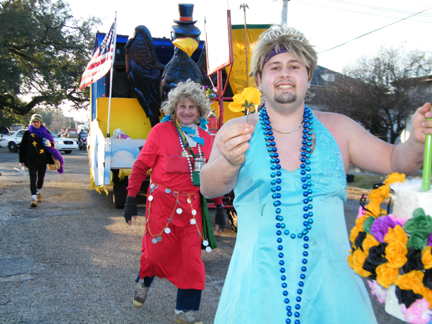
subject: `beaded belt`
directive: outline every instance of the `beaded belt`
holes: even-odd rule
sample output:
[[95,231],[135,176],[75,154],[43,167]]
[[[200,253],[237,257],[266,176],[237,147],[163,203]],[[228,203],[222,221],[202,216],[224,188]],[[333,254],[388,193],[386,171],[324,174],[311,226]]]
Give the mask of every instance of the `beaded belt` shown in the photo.
[[[193,208],[192,201],[191,197],[197,193],[188,193],[184,191],[176,191],[169,188],[163,185],[152,183],[150,185],[150,190],[149,195],[147,199],[148,203],[148,211],[146,219],[145,230],[145,234],[148,232],[152,237],[152,243],[156,244],[162,240],[162,233],[170,234],[172,230],[168,227],[172,221],[175,214],[183,214],[183,209],[178,206],[178,199],[180,195],[187,195],[187,201],[191,209],[192,218],[189,223],[196,226],[199,236],[204,240],[197,223],[195,216],[197,215],[197,211]],[[176,201],[173,210],[164,227],[159,233],[153,234],[150,229],[149,225],[151,210],[151,204],[154,198],[152,194],[159,187],[165,188],[165,193],[174,195]]]

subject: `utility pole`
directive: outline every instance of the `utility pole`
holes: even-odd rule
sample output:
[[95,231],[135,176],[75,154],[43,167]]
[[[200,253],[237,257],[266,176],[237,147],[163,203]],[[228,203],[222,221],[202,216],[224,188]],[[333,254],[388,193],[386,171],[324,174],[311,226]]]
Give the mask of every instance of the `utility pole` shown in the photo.
[[283,4],[283,5],[281,13],[281,25],[283,26],[287,26],[288,14],[288,2],[291,0],[282,0]]
[[248,50],[247,33],[246,14],[246,9],[249,9],[248,5],[244,3],[240,5],[240,9],[243,9],[244,13],[244,20],[245,38],[245,45],[246,63],[246,69],[247,85],[249,88],[249,72],[248,63],[249,65],[248,58]]

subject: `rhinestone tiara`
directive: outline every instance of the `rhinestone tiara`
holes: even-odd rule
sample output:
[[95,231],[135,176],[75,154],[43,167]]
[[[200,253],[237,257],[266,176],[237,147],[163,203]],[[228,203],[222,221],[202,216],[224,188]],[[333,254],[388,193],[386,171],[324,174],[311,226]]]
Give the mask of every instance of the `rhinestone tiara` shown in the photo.
[[265,39],[268,40],[276,39],[282,36],[287,36],[289,39],[294,40],[301,42],[305,40],[304,34],[294,28],[283,26],[272,26],[266,33],[264,36]]

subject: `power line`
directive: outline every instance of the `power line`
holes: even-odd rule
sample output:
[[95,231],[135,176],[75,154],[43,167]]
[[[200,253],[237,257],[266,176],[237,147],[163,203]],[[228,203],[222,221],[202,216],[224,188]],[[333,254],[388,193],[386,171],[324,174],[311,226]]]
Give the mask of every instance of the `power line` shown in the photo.
[[402,21],[410,18],[428,10],[432,9],[432,7],[416,13],[407,17],[403,18],[399,20],[384,26],[374,30],[367,33],[354,38],[350,40],[339,45],[333,47],[329,49],[319,52],[319,54],[324,53],[333,49],[337,48],[353,41],[370,34],[387,27],[393,25]]
[[[301,4],[305,4],[322,7],[327,8],[334,9],[342,11],[350,12],[367,15],[371,16],[382,17],[391,18],[395,18],[394,15],[392,16],[381,14],[370,13],[362,11],[348,9],[344,9],[340,7],[321,5],[323,4],[318,4],[305,1],[300,1],[297,3]],[[367,8],[384,11],[391,13],[400,14],[410,14],[413,12],[408,11],[393,9],[386,8],[382,7],[369,7]],[[423,18],[428,18],[432,17],[432,15],[428,14],[424,15],[421,15],[418,17]],[[430,20],[426,21],[420,20],[415,20],[415,21],[423,23],[432,23]],[[353,3],[352,6],[362,6]]]
[[[329,1],[343,4],[353,6],[361,7],[369,9],[391,12],[403,14],[410,14],[415,13],[412,11],[400,10],[400,9],[384,7],[382,6],[371,5],[349,1],[343,0],[329,0]],[[421,16],[425,17],[431,17],[432,15],[431,14],[427,14]]]

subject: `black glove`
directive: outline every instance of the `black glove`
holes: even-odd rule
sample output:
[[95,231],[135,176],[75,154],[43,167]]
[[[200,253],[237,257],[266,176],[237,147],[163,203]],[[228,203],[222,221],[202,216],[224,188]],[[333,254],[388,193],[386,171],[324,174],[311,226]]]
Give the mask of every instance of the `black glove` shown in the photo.
[[137,208],[136,201],[136,197],[129,196],[126,198],[126,202],[124,208],[124,217],[127,224],[132,218],[132,216],[136,216],[137,214]]
[[224,230],[225,226],[225,219],[224,206],[222,205],[218,205],[220,206],[216,206],[215,224],[219,226],[219,230],[222,231]]

